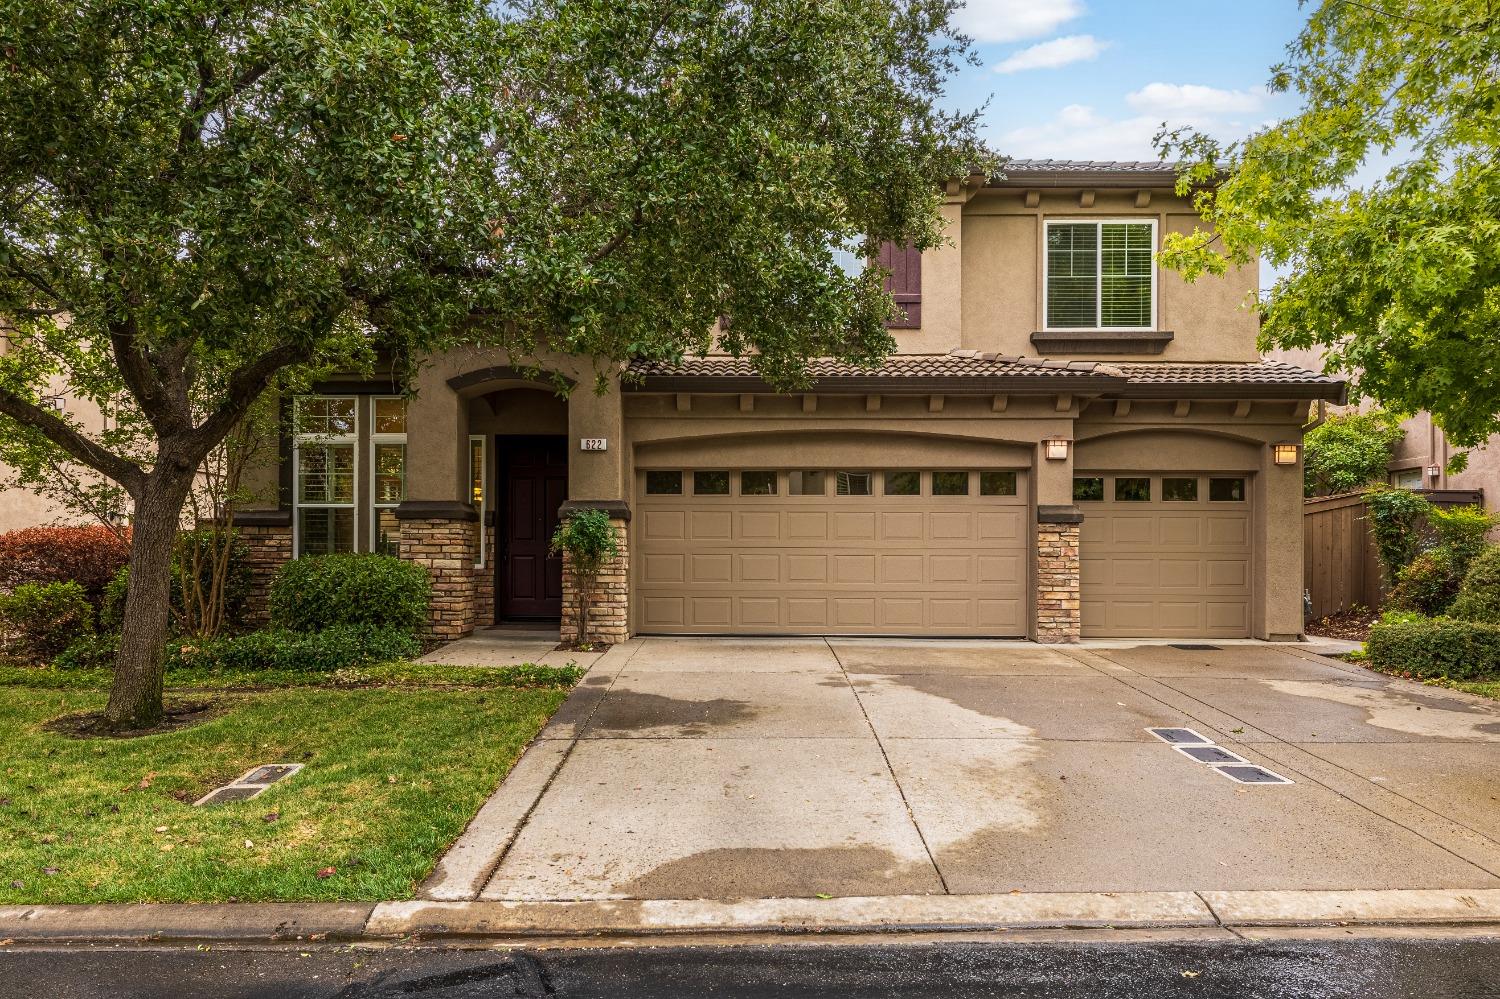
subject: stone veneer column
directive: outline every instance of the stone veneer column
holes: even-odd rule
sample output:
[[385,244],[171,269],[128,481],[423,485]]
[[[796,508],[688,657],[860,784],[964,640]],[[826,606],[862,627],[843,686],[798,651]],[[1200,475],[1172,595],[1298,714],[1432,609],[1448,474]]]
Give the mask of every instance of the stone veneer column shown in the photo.
[[246,625],[253,627],[262,627],[269,623],[269,600],[271,584],[278,570],[293,558],[291,515],[289,511],[272,510],[268,511],[242,511],[234,516],[234,529],[239,538],[247,545],[250,581],[244,616]]
[[1054,644],[1078,642],[1081,635],[1079,536],[1083,513],[1073,506],[1039,506],[1037,518],[1036,639],[1039,643]]
[[[588,600],[589,640],[606,644],[617,644],[630,638],[629,602],[630,562],[628,522],[630,518],[629,506],[623,502],[570,501],[563,504],[560,512],[564,518],[575,510],[590,508],[602,509],[609,513],[616,536],[620,555],[599,573]],[[566,552],[563,561],[563,595],[560,634],[562,643],[575,643],[581,641],[579,607],[579,581],[572,571]]]
[[427,637],[438,642],[451,641],[473,632],[475,624],[476,591],[474,565],[477,555],[477,514],[471,505],[460,502],[432,501],[406,501],[397,508],[396,515],[401,524],[400,558],[425,566],[429,574],[431,586]]

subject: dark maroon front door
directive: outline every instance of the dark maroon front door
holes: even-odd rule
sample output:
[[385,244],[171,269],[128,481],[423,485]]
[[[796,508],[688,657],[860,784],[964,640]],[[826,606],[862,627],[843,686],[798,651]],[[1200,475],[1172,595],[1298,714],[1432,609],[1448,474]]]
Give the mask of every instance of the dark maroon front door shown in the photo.
[[500,491],[503,501],[497,531],[501,548],[498,569],[498,614],[500,618],[560,618],[562,594],[561,558],[550,553],[550,540],[558,524],[558,512],[567,495],[567,437],[557,436],[501,437],[497,439]]

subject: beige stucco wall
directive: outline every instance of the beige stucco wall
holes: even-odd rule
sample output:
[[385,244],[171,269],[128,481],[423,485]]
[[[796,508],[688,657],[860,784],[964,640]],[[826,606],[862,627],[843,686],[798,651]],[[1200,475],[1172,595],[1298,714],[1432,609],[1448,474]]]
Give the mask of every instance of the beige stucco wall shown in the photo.
[[[0,488],[0,532],[42,525],[83,523],[90,519],[35,492],[19,488]],[[98,406],[88,400],[63,395],[66,416],[75,421],[86,434],[95,435],[106,427],[107,419]],[[48,390],[55,394],[65,394],[66,385],[60,380],[53,378]],[[0,483],[9,481],[14,471],[10,467],[0,463]],[[0,334],[0,355],[5,352],[8,342],[4,336]]]
[[894,331],[901,353],[936,353],[961,347],[1017,355],[1146,361],[1255,361],[1256,316],[1244,305],[1256,295],[1259,271],[1253,266],[1234,268],[1224,278],[1204,277],[1190,284],[1174,273],[1158,268],[1155,329],[1176,334],[1161,355],[1108,355],[1096,351],[1068,353],[1052,348],[1042,351],[1030,341],[1032,333],[1043,329],[1043,233],[1046,220],[1115,218],[1153,220],[1157,225],[1158,246],[1168,232],[1190,232],[1198,220],[1189,203],[1168,189],[1151,190],[1148,205],[1136,208],[1137,190],[1096,190],[1090,207],[1080,204],[1085,188],[1056,188],[1038,191],[1036,207],[1026,206],[1026,188],[1001,186],[950,196],[943,209],[950,244],[923,254],[923,328]]

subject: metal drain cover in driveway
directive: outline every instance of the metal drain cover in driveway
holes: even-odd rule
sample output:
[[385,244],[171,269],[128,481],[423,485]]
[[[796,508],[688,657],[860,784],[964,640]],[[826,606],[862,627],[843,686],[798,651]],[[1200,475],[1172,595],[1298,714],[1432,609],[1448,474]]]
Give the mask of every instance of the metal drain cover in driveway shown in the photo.
[[1212,768],[1239,783],[1248,784],[1268,784],[1289,785],[1294,783],[1287,778],[1259,766],[1246,764],[1244,765],[1229,765],[1217,766]]
[[1204,746],[1173,746],[1177,751],[1199,762],[1213,765],[1224,764],[1238,764],[1251,765],[1248,761],[1234,753],[1215,745]]
[[1189,728],[1158,727],[1145,729],[1159,739],[1174,746],[1193,745],[1203,746],[1212,745],[1212,741]]

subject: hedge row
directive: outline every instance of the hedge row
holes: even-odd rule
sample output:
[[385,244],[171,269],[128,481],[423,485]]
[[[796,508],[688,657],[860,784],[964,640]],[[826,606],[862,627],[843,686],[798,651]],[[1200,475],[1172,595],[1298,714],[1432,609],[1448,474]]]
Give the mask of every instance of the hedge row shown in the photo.
[[1500,678],[1500,625],[1449,618],[1429,618],[1393,615],[1373,626],[1365,648],[1372,664],[1381,669],[1406,673],[1421,678],[1443,677],[1454,680],[1488,680]]
[[271,629],[207,641],[180,641],[169,648],[169,667],[186,667],[225,672],[268,670],[286,670],[302,672],[330,672],[353,667],[410,658],[420,654],[420,642],[407,631],[390,628],[373,628],[357,625],[339,625],[316,632],[297,632],[280,629]]

